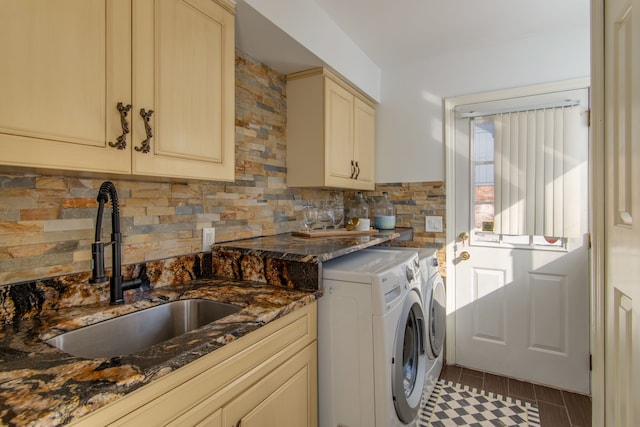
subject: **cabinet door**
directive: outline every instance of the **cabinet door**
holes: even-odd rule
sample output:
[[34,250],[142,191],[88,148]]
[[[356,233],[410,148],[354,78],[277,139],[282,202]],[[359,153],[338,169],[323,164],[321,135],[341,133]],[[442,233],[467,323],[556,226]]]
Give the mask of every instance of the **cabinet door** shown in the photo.
[[357,176],[357,183],[355,184],[358,189],[373,190],[375,185],[375,108],[357,98],[356,97],[354,107],[354,158],[357,162],[357,168],[359,172]]
[[[223,180],[234,180],[234,160],[234,89],[235,85],[234,66],[234,15],[212,0],[139,0],[134,3],[134,75],[133,96],[136,108],[133,131],[133,137],[136,148],[133,152],[133,174]],[[142,152],[142,142],[147,139],[145,121],[140,114],[141,109],[154,111],[149,121],[152,134],[149,140],[149,153]]]
[[228,427],[256,427],[271,426],[286,427],[317,426],[317,368],[316,343],[315,341],[236,399],[223,408],[223,426]]
[[353,130],[354,98],[352,94],[341,86],[329,79],[325,79],[325,185],[349,188],[351,184],[353,154]]
[[131,89],[130,69],[131,65],[131,15],[130,2],[122,0],[0,0],[0,55],[2,62],[0,69],[0,164],[75,170],[130,172],[130,145],[120,150],[110,146],[123,132],[119,113],[116,107],[119,101],[130,105]]

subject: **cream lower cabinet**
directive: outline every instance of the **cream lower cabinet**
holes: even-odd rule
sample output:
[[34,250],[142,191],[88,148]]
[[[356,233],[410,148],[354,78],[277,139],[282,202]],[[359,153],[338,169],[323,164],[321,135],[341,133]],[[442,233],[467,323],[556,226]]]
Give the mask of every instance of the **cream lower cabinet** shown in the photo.
[[4,60],[0,72],[0,91],[4,100],[0,105],[0,164],[45,169],[223,180],[234,180],[234,4],[226,0],[61,0],[53,2],[45,0],[0,0],[0,56]]
[[314,358],[317,351],[317,346],[314,342],[282,365],[282,366],[223,408],[223,426],[261,427],[268,426],[291,427],[309,426],[314,425],[312,418],[315,412],[314,408],[315,402],[310,401],[310,388],[315,385],[314,372],[318,370]]
[[320,68],[287,76],[287,185],[294,187],[322,187],[367,190],[373,190],[375,186],[375,106],[374,102],[327,70]]
[[317,336],[316,331],[317,307],[313,303],[265,326],[180,369],[165,376],[113,403],[79,420],[76,424],[80,426],[105,425],[139,426],[149,425],[236,427],[269,426],[290,427],[317,426]]

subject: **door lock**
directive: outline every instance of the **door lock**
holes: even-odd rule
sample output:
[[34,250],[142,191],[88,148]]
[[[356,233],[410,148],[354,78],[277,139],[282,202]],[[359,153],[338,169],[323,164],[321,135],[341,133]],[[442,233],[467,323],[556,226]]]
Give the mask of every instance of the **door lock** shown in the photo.
[[469,260],[471,256],[469,252],[465,251],[463,251],[460,255],[460,259],[464,261]]

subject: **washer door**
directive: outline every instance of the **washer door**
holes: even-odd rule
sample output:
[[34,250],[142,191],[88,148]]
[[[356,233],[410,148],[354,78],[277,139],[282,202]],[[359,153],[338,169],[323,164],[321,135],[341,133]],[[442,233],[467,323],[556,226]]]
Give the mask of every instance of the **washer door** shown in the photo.
[[426,364],[425,339],[425,320],[420,298],[417,292],[412,291],[407,294],[403,307],[396,333],[394,345],[392,364],[392,392],[395,409],[399,419],[406,424],[415,420],[419,409],[424,383]]
[[442,353],[446,328],[446,316],[445,303],[446,297],[444,284],[440,275],[437,275],[431,279],[432,281],[432,293],[428,310],[428,323],[429,343],[428,347],[430,360],[436,358]]

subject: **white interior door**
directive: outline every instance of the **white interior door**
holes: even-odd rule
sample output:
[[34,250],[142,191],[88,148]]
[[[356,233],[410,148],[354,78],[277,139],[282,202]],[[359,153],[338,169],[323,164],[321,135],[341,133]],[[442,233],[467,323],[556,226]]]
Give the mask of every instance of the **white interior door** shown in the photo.
[[604,4],[605,23],[604,28],[604,69],[605,157],[606,161],[605,196],[606,203],[605,220],[605,408],[606,425],[624,427],[640,425],[640,309],[640,254],[640,157],[640,85],[637,80],[640,73],[640,0],[606,0]]
[[[455,362],[462,366],[588,394],[589,390],[589,297],[590,286],[588,258],[588,202],[586,197],[582,198],[584,205],[580,207],[580,237],[553,239],[542,236],[502,236],[492,233],[493,209],[493,171],[492,162],[493,148],[487,149],[478,136],[474,142],[469,136],[476,125],[482,134],[482,120],[457,119],[455,126],[455,235],[457,239],[452,247],[450,268],[455,268]],[[581,98],[581,144],[588,149],[588,89],[578,91]],[[580,166],[584,194],[588,194],[588,166],[586,162]]]

